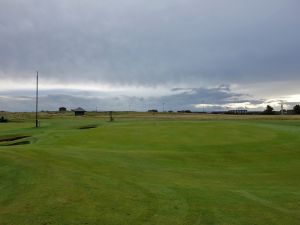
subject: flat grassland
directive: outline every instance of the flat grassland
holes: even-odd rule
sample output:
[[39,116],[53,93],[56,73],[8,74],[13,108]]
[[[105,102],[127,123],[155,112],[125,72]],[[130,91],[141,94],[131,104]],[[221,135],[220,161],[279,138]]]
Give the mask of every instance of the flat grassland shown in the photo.
[[229,116],[149,114],[116,114],[114,123],[109,123],[105,114],[92,113],[85,117],[75,118],[70,114],[60,115],[43,113],[40,128],[33,128],[33,114],[19,114],[6,115],[14,121],[0,125],[0,225],[43,225],[116,224],[139,225],[143,224],[180,225],[188,224],[265,225],[269,224],[288,225],[300,224],[300,117],[236,116]]

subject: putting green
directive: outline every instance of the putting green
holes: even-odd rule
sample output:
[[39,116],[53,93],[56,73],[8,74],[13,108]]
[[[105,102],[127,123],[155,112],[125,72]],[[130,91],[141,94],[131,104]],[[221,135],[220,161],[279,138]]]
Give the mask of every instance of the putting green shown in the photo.
[[[55,118],[42,121],[42,127],[38,129],[32,128],[32,124],[28,122],[0,124],[0,225],[81,224],[126,224],[130,225],[151,224],[171,225],[198,224],[239,224],[259,225],[274,224],[295,225],[300,223],[300,121],[159,121],[125,120],[109,123],[97,118]],[[12,137],[23,137],[15,140],[4,140]]]

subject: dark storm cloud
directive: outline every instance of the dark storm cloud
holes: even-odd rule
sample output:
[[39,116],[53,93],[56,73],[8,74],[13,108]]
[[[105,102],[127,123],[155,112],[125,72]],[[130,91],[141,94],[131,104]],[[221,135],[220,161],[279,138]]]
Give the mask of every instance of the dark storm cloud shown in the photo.
[[173,95],[163,96],[159,98],[150,98],[149,101],[153,102],[153,106],[158,106],[156,107],[161,108],[163,102],[167,108],[171,110],[189,110],[198,111],[202,110],[202,107],[197,107],[197,105],[204,105],[204,107],[207,111],[208,106],[215,106],[214,109],[226,109],[226,105],[233,103],[240,103],[249,102],[252,104],[260,104],[264,102],[264,100],[252,99],[254,98],[246,94],[237,93],[232,91],[229,86],[223,85],[216,88],[173,88],[174,93]]
[[94,82],[103,82],[113,84],[145,85],[170,84],[178,86],[183,83],[192,86],[226,83],[241,83],[292,80],[299,82],[300,64],[300,28],[299,0],[254,0],[250,1],[230,0],[226,1],[220,0],[205,1],[197,0],[129,0],[125,1],[117,0],[90,1],[70,0],[54,0],[50,1],[40,0],[1,0],[0,5],[0,79],[28,79],[37,68],[48,79],[59,83]]
[[[129,111],[133,110],[140,111],[146,111],[150,109],[157,109],[161,112],[165,107],[165,110],[186,110],[201,111],[202,107],[196,107],[200,104],[207,105],[204,110],[215,110],[220,109],[224,110],[228,109],[227,105],[233,103],[241,103],[248,102],[252,104],[262,104],[265,100],[259,100],[251,98],[251,96],[233,92],[229,86],[223,85],[216,88],[174,88],[169,96],[167,95],[159,97],[145,97],[121,95],[107,95],[97,92],[85,92],[72,90],[70,91],[62,91],[56,90],[55,92],[60,94],[51,94],[51,92],[43,91],[40,100],[40,110],[57,110],[60,106],[64,106],[70,109],[81,106],[87,110],[96,110],[105,111],[112,110],[116,111],[121,110]],[[17,92],[13,94],[10,92],[0,92],[0,98],[1,106],[0,110],[17,111],[32,111],[34,108],[35,98],[32,94],[25,92]]]

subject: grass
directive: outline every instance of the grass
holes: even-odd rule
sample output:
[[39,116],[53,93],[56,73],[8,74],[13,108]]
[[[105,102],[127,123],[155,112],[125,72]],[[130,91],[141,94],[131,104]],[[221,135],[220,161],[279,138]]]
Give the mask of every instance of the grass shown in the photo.
[[27,138],[12,142],[30,141],[30,144],[5,146],[0,143],[0,225],[81,224],[126,224],[130,225],[141,224],[181,225],[188,224],[237,224],[262,225],[269,224],[300,225],[300,120],[263,120],[259,118],[254,120],[206,119],[184,117],[180,119],[162,115],[158,117],[139,115],[130,119],[123,115],[118,115],[115,123],[108,123],[103,115],[80,118],[54,115],[42,121],[42,127],[38,129],[32,128],[33,123],[28,121],[0,124],[0,139],[25,136]]

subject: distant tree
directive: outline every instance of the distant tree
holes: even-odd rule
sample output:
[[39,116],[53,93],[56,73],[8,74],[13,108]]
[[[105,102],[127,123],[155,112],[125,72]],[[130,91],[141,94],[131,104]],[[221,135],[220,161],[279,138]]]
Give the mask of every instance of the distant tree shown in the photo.
[[274,114],[274,108],[269,105],[267,105],[266,110],[265,109],[264,114],[266,114],[270,115]]
[[6,119],[2,116],[1,116],[0,121],[0,123],[5,123],[9,121]]
[[300,105],[295,105],[293,108],[293,112],[296,114],[300,114]]

